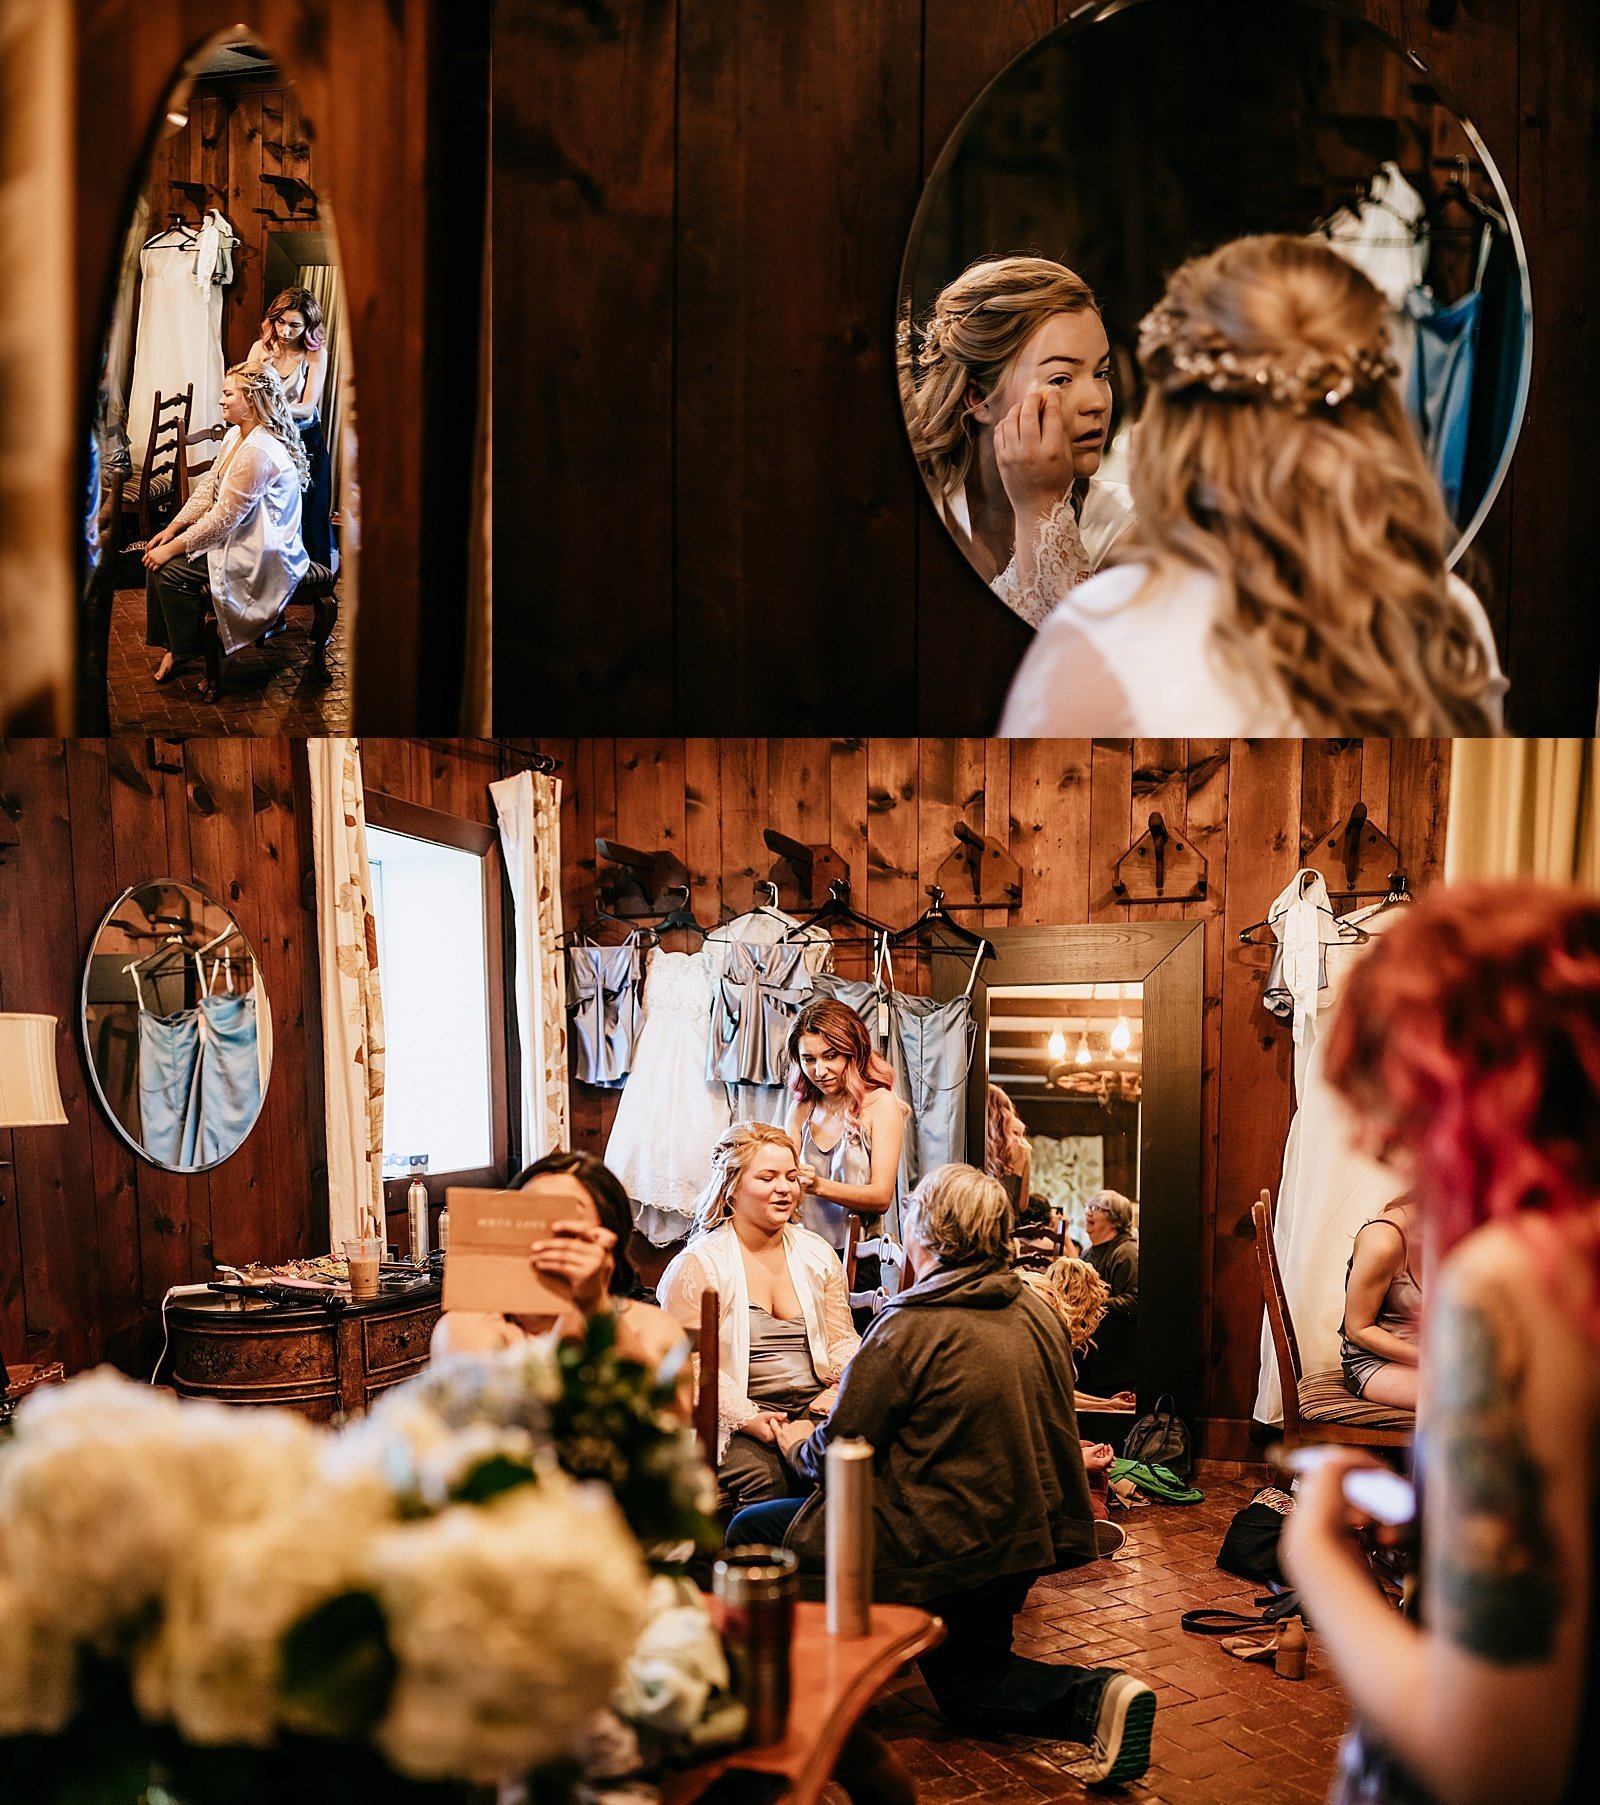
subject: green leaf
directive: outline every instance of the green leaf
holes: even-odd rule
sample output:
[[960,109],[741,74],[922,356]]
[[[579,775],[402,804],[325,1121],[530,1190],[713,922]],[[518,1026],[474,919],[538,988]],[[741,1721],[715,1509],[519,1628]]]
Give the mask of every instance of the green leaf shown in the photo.
[[284,1637],[280,1670],[281,1714],[286,1723],[308,1734],[338,1738],[364,1737],[382,1719],[394,1682],[397,1665],[388,1641],[383,1614],[375,1598],[363,1591],[350,1591],[327,1600],[297,1622]]
[[474,1464],[457,1483],[450,1493],[452,1502],[482,1504],[504,1493],[537,1481],[537,1475],[529,1462],[501,1454],[488,1456]]

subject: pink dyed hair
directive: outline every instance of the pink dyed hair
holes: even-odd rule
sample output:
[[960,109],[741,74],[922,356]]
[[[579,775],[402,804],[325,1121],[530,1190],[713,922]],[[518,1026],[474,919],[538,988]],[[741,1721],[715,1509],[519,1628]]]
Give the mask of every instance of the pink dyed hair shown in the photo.
[[871,1089],[892,1089],[894,1072],[874,1047],[868,1029],[857,1012],[837,999],[820,999],[804,1006],[793,1022],[787,1043],[791,1066],[789,1087],[800,1102],[816,1104],[823,1095],[804,1074],[800,1059],[800,1039],[807,1034],[821,1038],[831,1051],[844,1054],[847,1060],[844,1075],[848,1119],[859,1124],[861,1107]]

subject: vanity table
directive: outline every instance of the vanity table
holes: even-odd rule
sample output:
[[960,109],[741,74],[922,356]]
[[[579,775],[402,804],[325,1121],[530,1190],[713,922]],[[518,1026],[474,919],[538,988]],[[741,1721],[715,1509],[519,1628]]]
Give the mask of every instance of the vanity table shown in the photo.
[[210,1398],[233,1404],[286,1406],[320,1422],[365,1411],[379,1392],[417,1374],[427,1362],[431,1334],[441,1312],[442,1278],[437,1275],[386,1283],[376,1299],[358,1301],[342,1299],[288,1308],[249,1298],[216,1293],[174,1301],[168,1311],[171,1346],[170,1381],[180,1396]]

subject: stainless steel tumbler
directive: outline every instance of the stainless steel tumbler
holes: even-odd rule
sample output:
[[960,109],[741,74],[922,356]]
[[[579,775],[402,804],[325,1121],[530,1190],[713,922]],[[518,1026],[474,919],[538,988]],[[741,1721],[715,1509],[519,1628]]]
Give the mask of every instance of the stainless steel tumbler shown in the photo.
[[718,1603],[735,1692],[748,1709],[747,1743],[757,1747],[779,1742],[786,1735],[791,1693],[791,1652],[798,1569],[797,1557],[790,1551],[776,1547],[750,1546],[725,1551],[714,1567],[713,1594]]
[[827,1630],[831,1637],[850,1639],[869,1635],[873,1574],[873,1446],[860,1438],[844,1438],[828,1443],[825,1457]]

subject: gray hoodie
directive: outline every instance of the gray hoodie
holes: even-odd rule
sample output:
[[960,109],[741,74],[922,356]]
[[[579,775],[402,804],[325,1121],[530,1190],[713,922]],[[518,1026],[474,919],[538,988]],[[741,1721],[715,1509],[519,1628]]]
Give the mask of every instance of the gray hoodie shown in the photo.
[[[862,1437],[875,1448],[875,1597],[881,1602],[916,1602],[970,1589],[1003,1575],[1072,1566],[1096,1556],[1093,1516],[1073,1403],[1071,1348],[1061,1319],[1008,1267],[984,1265],[941,1269],[892,1300],[872,1324],[845,1374],[833,1413],[790,1457],[798,1472],[820,1488],[829,1438]],[[820,1490],[795,1518],[786,1539],[806,1568],[820,1568],[825,1548],[824,1508]]]

